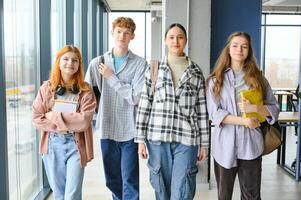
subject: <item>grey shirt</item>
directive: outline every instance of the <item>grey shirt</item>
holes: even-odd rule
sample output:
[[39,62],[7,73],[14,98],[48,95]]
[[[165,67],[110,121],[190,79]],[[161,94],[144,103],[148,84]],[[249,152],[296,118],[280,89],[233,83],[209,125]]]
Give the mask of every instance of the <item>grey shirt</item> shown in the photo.
[[237,109],[238,115],[242,115],[242,114],[238,106],[238,104],[241,100],[241,98],[240,91],[244,90],[248,90],[249,89],[248,85],[245,84],[244,75],[245,73],[241,70],[237,71],[239,70],[233,70],[234,74],[234,79],[235,95],[237,105]]
[[[224,80],[220,95],[221,95],[221,99],[217,99],[214,95],[212,90],[214,78],[209,81],[209,85],[207,91],[207,105],[209,117],[212,122],[215,126],[212,136],[212,155],[219,164],[225,168],[229,169],[237,166],[237,159],[251,160],[260,156],[263,151],[263,137],[260,128],[252,129],[239,125],[222,124],[222,120],[228,115],[233,115],[238,116],[237,105],[235,94],[235,80],[233,70],[229,67],[224,73]],[[266,79],[265,82],[265,87],[266,93],[264,96],[265,104],[272,117],[265,118],[268,123],[272,124],[278,119],[279,109],[277,101],[272,92],[272,90]]]
[[129,51],[127,60],[122,64],[118,72],[116,74],[113,62],[112,52],[110,51],[104,54],[104,58],[105,64],[113,70],[113,75],[108,78],[104,78],[99,74],[98,69],[100,62],[100,56],[95,58],[91,61],[84,79],[93,86],[97,86],[101,94],[98,111],[96,119],[96,131],[101,133],[101,139],[111,139],[117,141],[127,141],[133,139],[136,134],[135,122],[137,106],[139,102],[142,89],[144,82],[144,72],[147,66],[146,60],[136,55]]

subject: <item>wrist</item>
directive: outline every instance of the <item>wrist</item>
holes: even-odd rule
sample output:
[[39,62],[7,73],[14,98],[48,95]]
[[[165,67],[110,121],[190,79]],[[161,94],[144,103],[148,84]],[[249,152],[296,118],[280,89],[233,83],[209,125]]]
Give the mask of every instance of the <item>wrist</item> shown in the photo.
[[242,118],[241,121],[241,125],[246,126],[248,126],[248,118],[242,117],[240,118]]
[[259,113],[260,110],[258,105],[254,105],[254,108],[255,112]]

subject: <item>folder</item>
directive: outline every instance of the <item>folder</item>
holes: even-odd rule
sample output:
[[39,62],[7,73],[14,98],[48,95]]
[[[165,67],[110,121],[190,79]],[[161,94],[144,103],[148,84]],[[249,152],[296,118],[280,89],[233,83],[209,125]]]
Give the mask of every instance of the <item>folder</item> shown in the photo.
[[[262,94],[259,90],[252,89],[250,90],[242,90],[240,93],[242,100],[243,98],[249,100],[251,104],[259,105],[263,105],[263,101]],[[264,122],[265,121],[265,117],[264,117],[258,113],[254,112],[250,112],[252,113],[243,113],[243,117],[247,118],[256,117],[260,122]]]
[[52,111],[63,112],[69,113],[74,112],[76,112],[77,107],[78,103],[78,102],[73,101],[59,100],[55,100],[54,107],[53,105]]

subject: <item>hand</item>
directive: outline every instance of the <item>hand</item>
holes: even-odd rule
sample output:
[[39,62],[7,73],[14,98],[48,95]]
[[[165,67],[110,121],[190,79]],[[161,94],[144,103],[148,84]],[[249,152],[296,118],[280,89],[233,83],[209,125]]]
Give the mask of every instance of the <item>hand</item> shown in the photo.
[[49,120],[52,118],[53,112],[54,111],[50,111],[46,113],[45,114],[45,118]]
[[99,69],[98,70],[101,75],[103,75],[103,77],[107,78],[111,76],[113,73],[112,69],[111,69],[107,66],[105,64],[101,63],[99,66]]
[[257,106],[253,104],[251,104],[249,100],[245,99],[241,99],[243,100],[239,103],[238,102],[239,109],[240,107],[241,112],[246,113],[257,112]]
[[198,154],[198,161],[202,161],[205,160],[208,154],[208,152],[207,148],[200,148]]
[[148,157],[146,146],[144,143],[139,143],[138,146],[138,153],[140,157],[140,158],[145,159],[149,158]]
[[254,129],[260,126],[260,123],[258,119],[256,118],[245,118],[246,122],[245,120],[245,125],[249,128]]

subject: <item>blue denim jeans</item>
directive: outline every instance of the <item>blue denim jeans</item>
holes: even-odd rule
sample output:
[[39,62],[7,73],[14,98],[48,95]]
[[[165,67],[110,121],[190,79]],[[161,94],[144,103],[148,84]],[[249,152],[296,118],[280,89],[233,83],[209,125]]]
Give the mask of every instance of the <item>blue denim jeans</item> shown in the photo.
[[197,162],[198,146],[188,146],[178,143],[156,142],[147,142],[148,152],[149,154],[148,165],[150,172],[150,182],[155,191],[156,199],[159,200],[192,200],[195,194],[196,182],[196,176],[198,169],[196,164]]
[[138,146],[133,140],[122,142],[117,142],[112,140],[106,139],[101,139],[101,149],[102,153],[104,170],[105,174],[106,182],[106,186],[112,191],[113,200],[139,200],[139,169],[138,150]]
[[82,200],[82,186],[84,174],[84,168],[81,168],[80,163],[80,156],[76,146],[75,139],[73,134],[64,134],[50,133],[49,136],[48,150],[48,154],[41,155],[43,160],[47,176],[50,186],[53,192],[54,200]]

